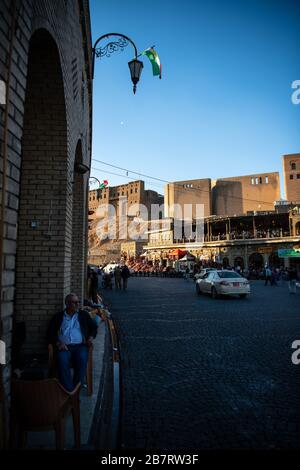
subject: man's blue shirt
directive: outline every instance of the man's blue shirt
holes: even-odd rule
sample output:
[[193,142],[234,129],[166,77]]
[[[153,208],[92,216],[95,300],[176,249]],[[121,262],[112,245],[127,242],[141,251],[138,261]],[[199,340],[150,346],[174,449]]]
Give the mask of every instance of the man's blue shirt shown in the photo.
[[80,344],[83,342],[83,338],[78,318],[78,312],[74,313],[72,316],[68,314],[65,309],[63,317],[63,321],[61,325],[58,337],[58,341],[65,343],[66,345],[71,344]]

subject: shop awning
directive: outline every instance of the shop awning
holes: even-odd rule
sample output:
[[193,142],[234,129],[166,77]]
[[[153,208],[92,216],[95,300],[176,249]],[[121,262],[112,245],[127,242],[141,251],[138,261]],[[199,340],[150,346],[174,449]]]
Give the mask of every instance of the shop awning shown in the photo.
[[185,255],[187,252],[186,250],[174,249],[176,250],[172,250],[169,254],[169,256],[175,256],[173,257],[177,256],[180,257]]
[[192,254],[188,253],[186,253],[186,255],[179,260],[182,261],[194,261],[195,259],[195,258]]

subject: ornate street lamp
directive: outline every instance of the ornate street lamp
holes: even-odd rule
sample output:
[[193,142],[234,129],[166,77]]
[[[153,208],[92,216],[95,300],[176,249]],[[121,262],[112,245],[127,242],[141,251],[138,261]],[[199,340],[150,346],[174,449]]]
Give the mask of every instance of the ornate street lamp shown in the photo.
[[97,189],[97,200],[101,199],[100,198],[101,188],[100,189],[101,184],[99,179],[93,176],[88,179],[90,180],[96,180],[94,181],[98,182],[99,186]]
[[102,189],[105,189],[108,184],[108,182],[109,181],[105,180],[101,183],[99,179],[93,176],[92,176],[88,179],[91,180],[95,180],[99,185],[99,187],[97,189],[97,199],[99,200]]
[[[109,57],[114,52],[119,50],[123,50],[129,43],[133,46],[135,55],[133,60],[128,63],[133,84],[133,89],[134,95],[136,92],[136,86],[139,81],[141,74],[143,66],[143,62],[137,59],[138,56],[137,49],[133,41],[128,37],[122,34],[118,33],[108,33],[98,38],[94,45],[92,52],[92,78],[94,78],[95,57]],[[119,38],[108,43],[102,47],[96,47],[103,39],[109,38],[113,36]]]

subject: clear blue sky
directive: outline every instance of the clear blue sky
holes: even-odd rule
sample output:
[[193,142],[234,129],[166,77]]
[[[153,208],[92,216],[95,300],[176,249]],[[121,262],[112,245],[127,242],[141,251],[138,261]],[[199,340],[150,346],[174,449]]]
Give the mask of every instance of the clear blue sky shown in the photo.
[[[127,183],[131,179],[139,179],[138,175],[132,175],[99,163],[95,159],[169,181],[198,178],[216,178],[263,172],[282,171],[282,154],[300,152],[300,106],[291,103],[291,82],[300,79],[300,0],[116,0],[112,1],[90,0],[93,43],[101,35],[111,32],[119,32],[131,37],[140,52],[154,44],[162,62],[162,79],[153,76],[150,61],[143,56],[144,68],[134,96],[127,62],[133,58],[133,50],[130,45],[121,52],[115,52],[110,58],[96,59],[94,86],[93,143],[93,168],[102,169],[91,173],[101,179],[108,179],[110,186]],[[142,177],[146,182],[146,186],[163,194],[163,184]],[[122,176],[108,174],[112,171]]]

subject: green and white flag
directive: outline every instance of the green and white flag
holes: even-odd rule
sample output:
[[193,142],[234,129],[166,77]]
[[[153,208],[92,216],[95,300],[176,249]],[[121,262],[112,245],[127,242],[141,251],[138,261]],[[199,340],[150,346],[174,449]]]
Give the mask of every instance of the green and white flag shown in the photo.
[[161,63],[159,57],[157,53],[154,49],[153,47],[147,49],[140,55],[146,55],[149,59],[152,65],[153,75],[154,76],[160,75],[159,76],[160,80],[161,79],[161,75],[162,69]]

